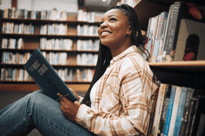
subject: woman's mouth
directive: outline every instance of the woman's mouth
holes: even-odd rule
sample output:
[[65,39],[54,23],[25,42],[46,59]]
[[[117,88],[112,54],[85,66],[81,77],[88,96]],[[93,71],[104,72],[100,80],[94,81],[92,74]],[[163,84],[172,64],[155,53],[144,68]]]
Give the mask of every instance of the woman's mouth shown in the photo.
[[101,33],[101,36],[105,36],[111,33],[107,31],[105,31]]

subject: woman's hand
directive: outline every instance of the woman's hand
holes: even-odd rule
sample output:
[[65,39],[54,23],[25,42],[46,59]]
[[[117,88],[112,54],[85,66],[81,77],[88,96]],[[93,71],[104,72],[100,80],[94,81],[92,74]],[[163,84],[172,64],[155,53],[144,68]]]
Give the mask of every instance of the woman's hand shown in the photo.
[[76,92],[72,89],[70,87],[70,89],[76,98],[79,100],[80,98]]
[[68,99],[61,94],[59,92],[57,95],[61,98],[60,102],[61,106],[60,105],[61,110],[66,118],[72,121],[75,121],[76,116],[79,108],[80,107],[80,103],[77,101],[73,102]]

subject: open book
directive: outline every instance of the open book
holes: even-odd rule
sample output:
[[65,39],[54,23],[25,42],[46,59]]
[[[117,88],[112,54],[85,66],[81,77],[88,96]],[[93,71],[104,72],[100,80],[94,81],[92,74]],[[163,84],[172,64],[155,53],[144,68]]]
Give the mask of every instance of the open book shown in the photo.
[[50,64],[41,52],[39,48],[37,48],[32,54],[31,56],[24,66],[24,67],[29,74],[33,79],[42,91],[44,91],[46,95],[47,95],[53,99],[55,100],[59,99],[59,96],[57,96],[57,93],[60,93],[73,102],[77,100],[77,99],[72,92],[67,86],[55,70]]

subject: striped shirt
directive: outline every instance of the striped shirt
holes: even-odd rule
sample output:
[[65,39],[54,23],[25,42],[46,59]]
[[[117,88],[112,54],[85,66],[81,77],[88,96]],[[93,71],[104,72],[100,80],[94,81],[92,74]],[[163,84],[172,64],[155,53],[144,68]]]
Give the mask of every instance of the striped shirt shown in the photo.
[[[135,135],[146,135],[148,130],[150,114],[151,106],[151,97],[158,88],[157,83],[153,81],[153,73],[150,68],[148,64],[138,52],[136,46],[131,46],[123,52],[111,60],[110,65],[107,69],[104,74],[96,83],[91,91],[91,93],[96,95],[91,97],[91,108],[83,104],[80,106],[78,112],[76,116],[76,122],[85,127],[92,132],[98,135],[106,135],[104,136],[118,135],[122,136],[124,135],[128,136]],[[92,91],[96,91],[94,93]]]

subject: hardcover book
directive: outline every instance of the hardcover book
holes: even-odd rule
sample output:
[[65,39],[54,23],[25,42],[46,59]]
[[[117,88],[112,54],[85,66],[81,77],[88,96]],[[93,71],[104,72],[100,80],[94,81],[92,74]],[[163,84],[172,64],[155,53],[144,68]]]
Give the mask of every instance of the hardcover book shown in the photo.
[[55,100],[59,99],[59,98],[56,93],[60,93],[73,102],[77,100],[77,99],[72,92],[61,78],[43,55],[38,47],[32,54],[32,55],[29,59],[24,66],[24,67],[29,74],[33,79],[42,91],[43,91],[50,97]]

